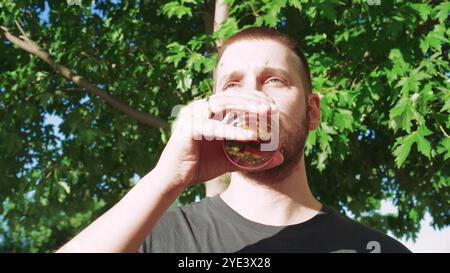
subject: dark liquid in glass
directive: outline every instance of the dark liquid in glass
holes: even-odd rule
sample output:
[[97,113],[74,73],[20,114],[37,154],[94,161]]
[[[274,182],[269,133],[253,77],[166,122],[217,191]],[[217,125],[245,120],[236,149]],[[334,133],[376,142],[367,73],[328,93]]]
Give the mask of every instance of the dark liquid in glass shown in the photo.
[[[270,139],[260,137],[264,133],[260,127],[259,118],[254,120],[258,123],[254,128],[258,128],[258,140],[254,141],[246,141],[224,140],[224,150],[229,160],[234,164],[242,168],[249,170],[261,168],[270,161],[276,150],[268,151],[262,149],[261,145],[265,143],[270,143]],[[227,120],[226,123],[236,127],[246,128],[250,128],[250,120],[248,114],[236,114]],[[272,121],[269,115],[267,122],[267,127],[265,131],[266,135],[271,133]]]

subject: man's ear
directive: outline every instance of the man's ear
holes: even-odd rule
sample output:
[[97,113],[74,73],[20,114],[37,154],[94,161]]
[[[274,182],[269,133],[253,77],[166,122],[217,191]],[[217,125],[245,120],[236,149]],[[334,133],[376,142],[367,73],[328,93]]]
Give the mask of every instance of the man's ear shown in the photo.
[[316,94],[311,93],[307,95],[308,110],[309,118],[309,130],[313,130],[317,128],[319,126],[320,122],[320,97]]

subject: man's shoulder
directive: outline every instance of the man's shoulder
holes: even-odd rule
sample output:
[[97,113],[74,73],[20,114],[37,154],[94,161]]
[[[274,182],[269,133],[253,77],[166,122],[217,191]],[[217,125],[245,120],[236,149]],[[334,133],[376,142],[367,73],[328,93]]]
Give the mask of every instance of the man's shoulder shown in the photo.
[[166,210],[146,238],[139,250],[141,252],[197,252],[198,250],[196,243],[196,234],[202,234],[207,227],[209,202],[206,198],[198,202],[197,202],[181,207],[177,206],[173,206]]
[[[320,216],[313,226],[322,241],[323,245],[329,246],[329,251],[334,252],[343,252],[347,251],[356,252],[383,252],[406,253],[411,251],[395,239],[375,229],[354,220],[342,213],[331,207],[324,205],[321,213],[324,217]],[[182,207],[172,207],[164,213],[154,230],[154,235],[158,237],[164,237],[163,241],[169,240],[168,236],[173,237],[171,230],[177,233],[183,234],[183,238],[195,237],[192,232],[203,234],[208,232],[209,228],[215,226],[223,224],[217,208],[221,208],[215,202],[215,197],[207,197],[198,202],[193,203]]]
[[412,252],[397,240],[382,232],[357,221],[351,218],[331,207],[325,205],[324,211],[331,216],[330,218],[332,222],[329,229],[333,236],[339,237],[343,240],[352,240],[365,242],[365,247],[368,252],[408,252]]
[[209,197],[208,197],[196,202],[183,206],[172,206],[164,213],[159,222],[169,222],[172,224],[175,222],[190,222],[208,218],[208,216],[211,212],[210,203],[211,202]]

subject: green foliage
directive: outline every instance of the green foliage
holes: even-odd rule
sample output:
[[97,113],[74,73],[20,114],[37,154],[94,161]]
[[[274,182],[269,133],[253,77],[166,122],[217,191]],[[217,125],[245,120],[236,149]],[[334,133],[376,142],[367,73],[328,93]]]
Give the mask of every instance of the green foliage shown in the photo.
[[179,19],[180,19],[185,15],[189,16],[190,18],[192,15],[192,9],[187,6],[184,5],[187,3],[196,3],[196,1],[184,0],[180,2],[176,1],[170,2],[164,5],[163,8],[163,12],[170,18],[175,16]]
[[411,147],[416,142],[418,151],[430,159],[431,147],[430,143],[425,137],[433,133],[425,127],[420,127],[418,130],[404,137],[398,137],[394,146],[395,147],[394,153],[397,167],[401,167],[410,153]]
[[[321,96],[321,126],[309,134],[306,150],[308,178],[316,196],[329,205],[350,212],[359,220],[384,231],[390,231],[398,236],[415,237],[425,212],[429,212],[437,229],[449,225],[450,197],[449,162],[450,153],[449,30],[448,26],[449,2],[383,0],[379,6],[368,5],[366,1],[293,0],[285,1],[226,1],[230,6],[230,15],[218,31],[208,36],[205,32],[205,1],[189,0],[158,1],[154,0],[130,1],[83,1],[83,7],[67,5],[66,1],[0,1],[0,23],[17,33],[14,21],[19,19],[25,31],[57,60],[106,90],[135,109],[169,120],[172,107],[212,92],[211,74],[215,64],[214,41],[231,35],[238,30],[253,25],[272,26],[292,36],[303,48],[310,64],[314,91]],[[143,176],[154,166],[169,136],[162,130],[148,128],[111,108],[100,99],[81,91],[66,91],[75,86],[54,72],[48,65],[5,41],[0,44],[0,158],[0,251],[51,251],[66,241],[121,198],[133,185],[134,175]],[[179,204],[187,204],[204,195],[203,185],[189,188],[179,199]],[[392,199],[399,213],[387,215],[379,214],[380,201]],[[62,122],[57,129],[44,121],[49,114],[60,118]],[[49,8],[48,20],[39,19],[47,4]]]

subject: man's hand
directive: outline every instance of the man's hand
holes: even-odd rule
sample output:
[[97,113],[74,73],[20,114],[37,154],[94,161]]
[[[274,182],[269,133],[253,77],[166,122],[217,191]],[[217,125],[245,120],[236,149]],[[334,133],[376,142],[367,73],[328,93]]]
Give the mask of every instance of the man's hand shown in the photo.
[[[265,112],[277,110],[271,100],[260,93],[252,91],[242,92],[228,91],[217,95],[211,96],[208,102],[204,100],[193,102],[182,112],[174,128],[173,134],[165,148],[156,167],[150,172],[114,206],[86,228],[74,238],[58,250],[58,252],[136,252],[148,234],[166,210],[187,186],[208,180],[229,171],[238,170],[227,160],[222,147],[221,140],[205,140],[216,138],[240,140],[244,141],[256,139],[256,133],[239,128],[227,126],[219,120],[212,118],[215,114],[221,113],[225,110],[236,110],[249,111],[249,105],[259,106],[256,111]],[[278,152],[266,168],[270,168],[279,164],[283,161],[282,155]],[[207,139],[198,140],[201,136]]]
[[[272,99],[261,92],[255,91],[231,90],[210,96],[208,100],[201,100],[195,101],[182,110],[174,127],[172,135],[165,148],[155,169],[162,174],[170,176],[174,187],[186,187],[193,184],[206,181],[230,171],[240,171],[226,157],[222,148],[222,139],[245,141],[256,140],[256,132],[224,124],[217,116],[222,117],[225,111],[243,111],[258,114],[265,114],[278,110]],[[277,151],[276,155],[272,158],[270,163],[261,170],[271,168],[282,163],[283,159],[282,155]]]

